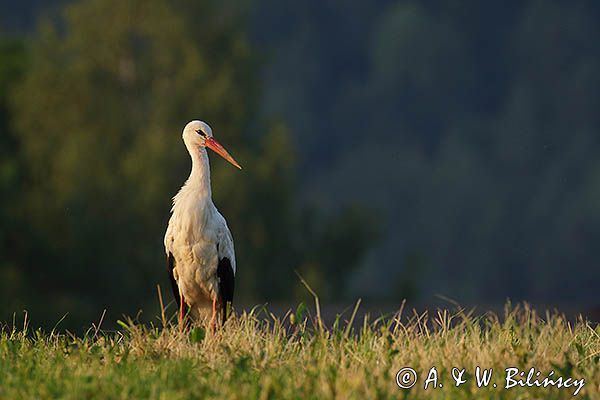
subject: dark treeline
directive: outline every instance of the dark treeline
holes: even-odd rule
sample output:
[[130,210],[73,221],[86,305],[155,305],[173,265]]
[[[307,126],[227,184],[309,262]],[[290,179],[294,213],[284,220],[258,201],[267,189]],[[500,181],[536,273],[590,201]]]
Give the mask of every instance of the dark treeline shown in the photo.
[[395,301],[406,297],[427,302],[438,292],[462,302],[502,302],[506,297],[549,302],[594,302],[600,278],[600,122],[600,7],[597,2],[521,1],[517,2],[359,1],[151,1],[80,0],[52,5],[33,2],[7,6],[2,21],[10,32],[0,36],[0,308],[2,320],[25,308],[48,324],[69,311],[73,325],[93,320],[107,307],[112,316],[144,309],[150,316],[156,309],[155,283],[165,286],[162,240],[171,198],[188,175],[189,161],[179,133],[191,118],[204,118],[244,167],[241,173],[213,157],[214,197],[234,233],[239,267],[237,298],[242,302],[295,301],[306,294],[293,272],[297,269],[326,301],[346,300],[357,295]]
[[502,302],[508,297],[539,302],[595,303],[600,282],[600,42],[600,2],[590,1],[573,2],[551,1],[350,1],[305,1],[291,7],[283,1],[258,1],[255,38],[271,57],[263,71],[265,113],[284,116],[298,145],[303,197],[323,209],[336,209],[342,204],[359,203],[376,214],[382,240],[377,241],[351,283],[353,293],[394,299],[411,295],[428,304],[436,292],[463,302]]
[[27,309],[36,322],[50,324],[70,312],[66,326],[92,322],[107,308],[110,318],[144,309],[149,316],[157,315],[156,283],[167,288],[165,255],[162,242],[172,198],[187,177],[191,164],[180,136],[184,124],[197,117],[210,122],[216,135],[246,168],[241,172],[213,158],[213,195],[234,233],[239,269],[236,298],[238,302],[290,300],[302,295],[295,269],[325,293],[344,293],[344,278],[335,280],[335,290],[326,290],[326,276],[339,275],[340,269],[356,267],[369,242],[370,227],[363,212],[351,206],[326,216],[314,207],[298,203],[294,153],[289,131],[282,122],[260,117],[258,76],[261,63],[247,39],[243,9],[218,2],[87,0],[73,3],[42,18],[32,38],[3,38],[0,48],[0,85],[2,145],[0,176],[2,229],[0,239],[0,310],[3,320],[9,320],[12,313]]

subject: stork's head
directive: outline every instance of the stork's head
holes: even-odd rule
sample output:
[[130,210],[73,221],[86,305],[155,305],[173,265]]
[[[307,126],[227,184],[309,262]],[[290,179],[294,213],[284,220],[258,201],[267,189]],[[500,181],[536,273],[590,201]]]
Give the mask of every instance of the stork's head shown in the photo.
[[185,126],[182,137],[186,146],[190,152],[194,151],[198,149],[207,147],[215,152],[232,164],[241,170],[241,167],[234,159],[213,137],[212,130],[208,124],[202,121],[197,120],[193,120]]

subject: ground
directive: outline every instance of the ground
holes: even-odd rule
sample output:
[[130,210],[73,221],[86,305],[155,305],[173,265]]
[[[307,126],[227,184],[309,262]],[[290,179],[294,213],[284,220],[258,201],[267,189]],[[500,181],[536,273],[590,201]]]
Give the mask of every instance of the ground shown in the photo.
[[[92,329],[83,337],[5,326],[0,337],[0,399],[188,399],[192,398],[237,399],[570,399],[584,380],[575,398],[600,399],[600,327],[580,319],[570,322],[558,314],[539,315],[527,306],[507,307],[505,314],[474,316],[462,310],[419,314],[400,310],[397,314],[375,320],[354,321],[351,312],[332,326],[324,326],[316,315],[306,316],[303,306],[280,319],[263,309],[238,314],[215,332],[198,327],[184,333],[165,319],[155,327],[138,325],[130,321],[121,322],[122,329],[113,333]],[[477,387],[477,365],[483,369],[494,368],[488,386]],[[529,384],[541,383],[553,371],[554,384],[546,387],[529,387],[525,377],[534,368]],[[412,389],[401,389],[395,381],[409,387],[412,378],[409,366],[418,374],[418,380]],[[559,387],[557,383],[559,376],[569,387]],[[465,381],[457,387],[456,380]]]

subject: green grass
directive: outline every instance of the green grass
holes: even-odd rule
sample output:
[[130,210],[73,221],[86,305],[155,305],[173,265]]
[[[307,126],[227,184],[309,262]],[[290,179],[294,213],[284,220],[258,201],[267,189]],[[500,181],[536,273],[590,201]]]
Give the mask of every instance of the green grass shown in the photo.
[[[576,398],[599,399],[600,367],[600,328],[580,319],[572,324],[559,314],[539,316],[527,306],[506,309],[501,319],[492,314],[476,317],[462,311],[451,312],[441,311],[433,315],[402,313],[372,321],[366,319],[349,325],[341,318],[329,328],[317,318],[305,318],[302,308],[280,320],[264,311],[243,313],[229,320],[225,327],[215,333],[198,328],[182,335],[174,325],[142,326],[127,321],[118,332],[98,332],[92,329],[84,337],[5,327],[0,335],[0,399],[60,398],[65,399],[188,399],[192,398],[237,399],[400,399],[404,398],[467,399],[534,399],[573,398],[574,389],[520,387],[504,390],[504,368],[515,367],[525,370],[534,367],[541,371],[541,379],[554,369],[555,377],[561,376],[585,379],[586,384]],[[419,373],[418,383],[410,390],[399,389],[395,382],[396,371],[409,365]],[[499,387],[478,388],[474,382],[474,367],[494,368],[492,381]],[[423,390],[425,375],[435,365],[442,388]],[[467,383],[454,387],[451,372],[453,367],[466,368]]]

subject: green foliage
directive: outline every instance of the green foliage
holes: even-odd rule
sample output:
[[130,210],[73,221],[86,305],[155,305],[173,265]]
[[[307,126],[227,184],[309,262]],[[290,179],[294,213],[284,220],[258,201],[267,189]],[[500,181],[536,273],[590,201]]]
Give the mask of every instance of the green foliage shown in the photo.
[[[45,240],[41,245],[49,258],[34,260],[56,269],[55,273],[39,273],[33,286],[51,288],[45,293],[54,299],[63,295],[66,307],[97,307],[99,303],[139,308],[141,304],[130,299],[140,297],[164,277],[161,244],[172,196],[185,179],[189,164],[180,133],[185,123],[194,117],[210,121],[217,135],[243,163],[263,168],[263,180],[274,174],[282,165],[277,161],[262,167],[261,157],[272,159],[257,146],[268,142],[270,135],[261,135],[252,140],[247,133],[251,110],[253,62],[236,16],[220,13],[217,4],[208,2],[192,7],[194,14],[181,13],[175,4],[159,1],[124,2],[91,0],[67,6],[60,27],[48,21],[43,23],[31,47],[31,63],[15,95],[15,110],[20,142],[30,169],[31,188],[26,194],[28,221]],[[255,190],[249,179],[217,161],[213,164],[216,200],[228,216],[234,232],[244,232],[247,228],[237,216],[255,215],[262,205],[245,201]],[[258,175],[255,169],[249,167],[247,175]],[[242,249],[241,266],[246,261]]]
[[204,118],[245,168],[240,173],[216,158],[213,164],[214,195],[234,234],[240,267],[236,300],[300,300],[305,292],[293,274],[296,269],[326,302],[357,294],[395,300],[402,297],[429,299],[438,292],[463,301],[499,302],[510,296],[554,303],[596,301],[600,232],[600,165],[599,161],[600,55],[598,44],[600,9],[591,2],[574,4],[532,1],[507,4],[398,1],[299,2],[292,9],[286,2],[263,0],[256,2],[83,0],[67,7],[53,20],[44,20],[30,42],[2,41],[0,71],[0,307],[6,314],[38,302],[39,312],[53,310],[56,318],[68,311],[87,320],[105,306],[117,313],[130,312],[148,303],[156,282],[165,282],[161,239],[168,216],[169,200],[187,176],[189,165],[179,134],[189,118]]
[[307,308],[305,304],[301,302],[297,307],[296,311],[291,313],[290,314],[289,321],[291,325],[296,325],[304,323],[304,319]]
[[[44,19],[28,47],[28,63],[6,62],[0,71],[0,89],[5,88],[4,80],[13,82],[13,63],[22,74],[10,95],[16,139],[9,152],[24,162],[18,168],[23,186],[11,200],[23,207],[22,226],[27,227],[28,257],[17,257],[14,264],[0,265],[0,273],[10,283],[25,274],[30,291],[18,307],[27,307],[50,319],[69,311],[69,325],[94,318],[103,307],[111,313],[131,313],[149,305],[156,282],[166,282],[162,241],[172,197],[187,178],[190,162],[180,137],[184,124],[196,117],[210,122],[217,137],[245,167],[240,173],[217,157],[212,164],[213,197],[234,234],[239,270],[235,301],[288,298],[295,281],[291,271],[303,264],[305,250],[295,240],[301,221],[296,201],[295,154],[287,127],[278,123],[265,123],[258,115],[258,62],[245,37],[243,15],[237,3],[150,0],[146,1],[86,0],[67,5],[57,20]],[[333,246],[322,251],[323,258],[310,252],[312,262],[326,262],[363,230],[348,234],[333,226],[336,232],[323,231],[324,239]],[[16,52],[3,49],[7,61]],[[16,177],[9,180],[2,188],[14,185]],[[359,256],[365,246],[360,246],[354,254]],[[9,211],[8,202],[1,211]],[[348,268],[361,260],[357,257]]]
[[195,327],[190,330],[189,335],[189,339],[191,343],[199,343],[203,341],[206,335],[206,330],[202,327]]

